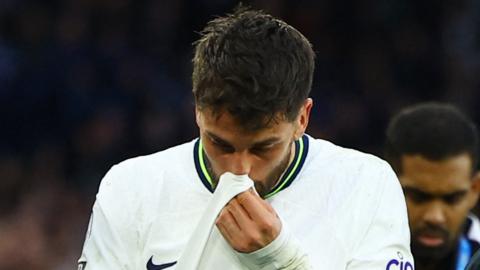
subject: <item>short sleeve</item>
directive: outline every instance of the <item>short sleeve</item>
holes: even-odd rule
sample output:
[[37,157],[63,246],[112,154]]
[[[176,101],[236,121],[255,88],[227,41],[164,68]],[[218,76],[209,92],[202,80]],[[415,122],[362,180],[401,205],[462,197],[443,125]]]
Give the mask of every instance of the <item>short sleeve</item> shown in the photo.
[[109,269],[135,269],[134,265],[138,250],[138,238],[135,234],[135,203],[129,191],[129,173],[118,165],[112,168],[102,180],[93,208],[81,256],[79,260],[79,269],[86,270]]
[[372,218],[364,236],[360,240],[359,244],[355,247],[352,258],[349,262],[346,269],[351,270],[371,270],[400,269],[401,265],[403,270],[414,270],[414,264],[413,257],[410,250],[410,235],[405,198],[398,180],[390,166],[386,165],[380,170],[378,184],[384,188],[378,189],[379,195],[378,203],[373,210]]

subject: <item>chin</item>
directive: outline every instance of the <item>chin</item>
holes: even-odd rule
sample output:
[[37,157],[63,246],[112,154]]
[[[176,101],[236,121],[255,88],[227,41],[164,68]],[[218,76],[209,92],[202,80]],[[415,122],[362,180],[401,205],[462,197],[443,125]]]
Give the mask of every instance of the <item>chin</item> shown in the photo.
[[412,247],[411,245],[412,252],[415,258],[417,258],[420,260],[438,260],[442,259],[447,256],[451,249],[449,244],[445,244],[435,247],[428,247],[414,241],[412,241]]

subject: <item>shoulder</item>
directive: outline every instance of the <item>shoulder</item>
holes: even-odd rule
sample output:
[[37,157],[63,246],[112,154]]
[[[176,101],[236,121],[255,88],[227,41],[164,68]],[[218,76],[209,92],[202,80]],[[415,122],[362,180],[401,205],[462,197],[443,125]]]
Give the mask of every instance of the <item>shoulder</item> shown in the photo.
[[471,242],[474,248],[474,250],[478,250],[480,247],[480,222],[479,218],[475,215],[471,213],[472,214],[469,214],[467,218],[466,229],[466,235],[467,239]]
[[155,217],[155,214],[162,205],[160,201],[165,193],[171,193],[172,197],[183,191],[180,185],[168,185],[165,183],[168,179],[175,183],[181,182],[182,177],[176,178],[166,176],[167,172],[186,165],[194,162],[186,162],[184,157],[191,157],[193,152],[194,141],[191,142],[180,145],[150,155],[137,157],[126,160],[112,167],[103,178],[100,184],[93,210],[94,215],[100,215],[119,228],[127,232],[143,224],[148,224],[149,220]]
[[466,236],[471,245],[473,256],[468,267],[466,269],[470,270],[471,269],[479,269],[480,265],[480,222],[477,216],[473,214],[470,214],[467,219],[467,223]]
[[311,159],[315,162],[319,162],[324,163],[325,160],[330,160],[329,165],[333,165],[337,168],[341,167],[344,168],[355,168],[360,169],[366,166],[388,166],[385,161],[374,155],[366,153],[350,148],[342,147],[334,144],[326,140],[309,137],[310,147],[309,154]]
[[319,141],[318,151],[313,153],[316,164],[326,164],[317,166],[328,172],[328,176],[325,181],[330,188],[327,196],[335,196],[330,200],[332,205],[331,216],[339,236],[351,252],[354,261],[358,263],[370,260],[385,265],[388,258],[394,258],[398,251],[411,261],[411,255],[409,247],[410,232],[409,231],[407,210],[404,196],[398,179],[391,167],[387,162],[373,155],[360,152],[356,150],[340,147],[324,141]]
[[[302,199],[309,202],[312,208],[326,214],[321,216],[329,219],[336,231],[338,237],[355,256],[371,256],[378,251],[376,247],[386,247],[394,243],[402,248],[402,254],[409,254],[408,247],[409,236],[408,223],[405,199],[398,178],[388,163],[380,158],[373,155],[335,145],[325,140],[314,139],[310,137],[310,147],[304,170],[300,176],[298,186],[302,188]],[[365,254],[369,250],[373,250],[371,254]]]
[[117,204],[121,199],[134,204],[140,202],[140,198],[146,194],[152,194],[160,189],[163,185],[166,178],[165,173],[173,171],[185,171],[185,167],[193,167],[193,149],[195,141],[191,141],[153,154],[131,158],[114,165],[106,174],[101,182],[97,196],[97,200],[109,201],[114,200]]
[[136,172],[151,173],[153,169],[156,171],[160,168],[168,168],[171,166],[181,166],[187,163],[191,160],[193,160],[193,150],[196,140],[192,141],[175,146],[169,148],[152,154],[141,156],[136,157],[128,159],[114,166],[113,168],[127,170],[125,171],[133,170]]
[[320,192],[322,197],[327,198],[330,213],[339,217],[337,213],[345,213],[344,218],[348,218],[353,215],[367,223],[377,213],[379,204],[385,201],[391,202],[403,209],[405,205],[405,202],[399,181],[389,164],[385,161],[373,155],[335,145],[327,141],[315,139],[311,139],[310,156],[303,176],[310,181],[314,183],[310,188],[314,188]]
[[347,193],[352,192],[356,193],[360,191],[365,191],[364,195],[366,196],[373,191],[379,192],[388,185],[392,185],[396,188],[400,188],[397,178],[391,167],[387,162],[376,156],[352,149],[341,147],[327,141],[319,139],[314,139],[310,137],[310,147],[308,156],[306,162],[304,176],[315,181],[322,186],[341,186],[340,190]]
[[[291,188],[298,193],[290,192],[288,196],[295,196],[296,201],[303,201],[313,211],[325,214],[340,223],[350,226],[352,218],[358,221],[357,225],[363,224],[367,226],[378,212],[380,203],[392,203],[391,208],[398,208],[403,213],[405,206],[405,201],[401,187],[397,177],[388,163],[378,157],[355,150],[341,147],[324,140],[309,138],[310,143],[308,156],[298,180],[295,181]],[[395,211],[387,212],[382,214],[394,213]]]
[[107,182],[104,184],[116,184],[121,185],[129,182],[133,182],[137,184],[140,182],[161,180],[161,176],[168,170],[172,170],[193,164],[193,149],[195,141],[190,142],[179,145],[148,155],[131,158],[121,162],[115,165],[110,169],[102,183]]

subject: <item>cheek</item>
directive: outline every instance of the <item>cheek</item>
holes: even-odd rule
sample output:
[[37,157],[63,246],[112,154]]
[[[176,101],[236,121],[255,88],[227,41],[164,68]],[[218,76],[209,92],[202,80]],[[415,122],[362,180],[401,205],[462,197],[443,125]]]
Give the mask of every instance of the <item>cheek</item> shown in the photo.
[[470,210],[469,203],[466,199],[458,204],[450,207],[448,213],[448,215],[449,223],[458,228],[464,223],[467,216]]
[[424,212],[423,207],[422,206],[412,202],[408,199],[406,199],[407,204],[407,208],[408,216],[410,227],[414,228],[417,224],[421,222],[422,213]]
[[256,157],[252,167],[252,170],[250,176],[252,179],[259,180],[266,179],[271,177],[277,173],[279,169],[284,169],[282,165],[285,159],[285,155],[282,151],[273,151],[265,155]]
[[458,205],[458,206],[450,208],[447,214],[447,226],[448,226],[451,233],[452,242],[461,232],[463,228],[463,224],[465,223],[467,215],[468,215],[469,211],[467,207]]
[[227,159],[225,153],[214,147],[208,143],[203,142],[204,151],[205,155],[213,170],[215,174],[218,174],[225,171],[226,169],[225,164],[227,164]]
[[218,151],[212,150],[214,151],[208,151],[207,157],[208,155],[209,162],[215,174],[219,176],[223,173],[227,171],[229,171],[229,165],[231,162],[227,155],[221,152],[222,151]]
[[278,165],[277,166],[278,161],[275,159],[259,159],[258,158],[252,167],[252,173],[256,175],[263,176],[270,174]]
[[285,166],[288,166],[289,158],[288,151],[275,151],[266,157],[261,159],[258,163],[258,169],[262,171],[263,172],[263,176],[270,176],[271,174],[275,174],[278,170],[282,170],[286,169]]

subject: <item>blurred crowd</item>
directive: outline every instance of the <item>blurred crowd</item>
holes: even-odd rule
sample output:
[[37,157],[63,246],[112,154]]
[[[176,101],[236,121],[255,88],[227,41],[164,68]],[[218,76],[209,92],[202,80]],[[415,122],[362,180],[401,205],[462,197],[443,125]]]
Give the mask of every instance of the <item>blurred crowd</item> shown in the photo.
[[[0,122],[0,269],[73,269],[81,249],[92,204],[101,178],[112,165],[130,157],[152,153],[197,137],[190,83],[192,44],[207,21],[232,10],[238,1],[220,0],[0,0]],[[282,18],[301,31],[312,43],[317,55],[313,92],[314,108],[309,133],[346,146],[381,155],[385,127],[389,117],[404,106],[426,100],[448,101],[457,105],[479,123],[480,117],[480,0],[437,1],[418,0],[350,1],[312,0],[259,0],[243,2]]]

